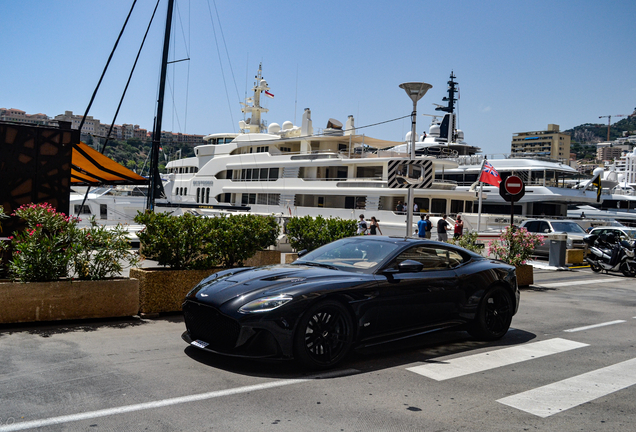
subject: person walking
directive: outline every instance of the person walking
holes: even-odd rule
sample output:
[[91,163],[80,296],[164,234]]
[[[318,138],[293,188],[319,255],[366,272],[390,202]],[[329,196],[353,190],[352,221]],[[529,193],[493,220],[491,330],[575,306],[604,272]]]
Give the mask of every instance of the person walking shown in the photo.
[[368,227],[363,214],[360,214],[358,223],[356,224],[358,225],[357,232],[358,235],[362,235],[366,234]]
[[441,219],[438,220],[437,227],[438,241],[440,241],[447,242],[448,238],[447,229],[448,231],[449,224],[446,220],[448,215],[444,214],[443,214]]
[[426,238],[430,238],[430,235],[427,237],[427,222],[424,215],[420,215],[421,219],[417,224],[418,228],[418,237],[422,238]]
[[464,223],[462,219],[461,220],[461,215],[458,215],[455,223],[454,230],[454,239],[458,239],[459,238],[463,235],[463,231]]
[[371,219],[370,230],[370,235],[376,235],[376,229],[378,233],[379,232],[380,235],[382,235],[382,233],[377,220],[373,215]]
[[429,239],[431,238],[432,227],[432,223],[430,220],[430,216],[427,214],[425,218],[426,226],[426,238]]

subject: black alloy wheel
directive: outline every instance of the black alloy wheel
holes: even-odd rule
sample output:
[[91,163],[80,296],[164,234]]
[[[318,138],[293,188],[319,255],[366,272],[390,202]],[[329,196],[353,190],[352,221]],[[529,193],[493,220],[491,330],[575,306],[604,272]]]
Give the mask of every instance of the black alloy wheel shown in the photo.
[[602,267],[598,265],[590,263],[590,268],[591,268],[593,272],[598,273],[602,271]]
[[488,341],[499,339],[506,334],[511,324],[513,313],[513,306],[511,298],[506,289],[500,286],[497,286],[490,289],[484,296],[479,304],[475,319],[468,328],[468,332],[477,339]]
[[328,300],[316,304],[308,309],[300,320],[294,338],[294,348],[296,359],[310,369],[326,369],[334,366],[345,358],[350,351],[353,339],[353,321],[350,314],[344,305],[336,301]]

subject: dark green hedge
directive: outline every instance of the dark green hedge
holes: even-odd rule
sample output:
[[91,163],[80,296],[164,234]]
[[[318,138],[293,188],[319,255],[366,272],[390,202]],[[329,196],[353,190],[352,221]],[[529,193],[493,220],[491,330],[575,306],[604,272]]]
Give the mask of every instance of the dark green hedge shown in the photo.
[[140,252],[145,258],[155,260],[160,264],[175,269],[206,269],[221,266],[226,268],[243,265],[243,261],[253,256],[258,250],[262,250],[276,244],[280,227],[273,216],[239,215],[212,217],[203,217],[187,214],[176,216],[165,213],[139,212],[134,221],[146,226],[138,234],[140,242]]

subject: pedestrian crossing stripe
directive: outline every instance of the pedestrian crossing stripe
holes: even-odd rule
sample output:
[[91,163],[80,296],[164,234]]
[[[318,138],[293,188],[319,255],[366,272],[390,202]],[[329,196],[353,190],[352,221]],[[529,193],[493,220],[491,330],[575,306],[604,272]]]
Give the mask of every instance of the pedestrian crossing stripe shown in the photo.
[[433,360],[429,363],[406,369],[435,380],[441,381],[488,370],[504,366],[584,347],[590,345],[561,338],[554,338],[548,340],[521,345],[447,360]]
[[636,358],[613,365],[599,369],[551,384],[497,400],[500,403],[532,414],[544,418],[626,388],[636,384]]

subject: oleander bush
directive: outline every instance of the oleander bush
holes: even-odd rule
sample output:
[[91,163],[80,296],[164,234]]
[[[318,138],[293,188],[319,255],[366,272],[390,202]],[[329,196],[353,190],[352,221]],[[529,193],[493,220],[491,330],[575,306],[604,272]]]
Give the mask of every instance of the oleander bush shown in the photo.
[[94,221],[91,227],[81,229],[78,225],[80,219],[59,212],[48,203],[30,204],[20,206],[12,215],[19,217],[25,222],[25,230],[15,232],[9,238],[9,243],[2,243],[0,247],[11,250],[11,257],[7,266],[8,275],[13,279],[23,282],[40,282],[57,280],[70,277],[82,279],[102,279],[119,275],[126,260],[131,265],[136,263],[136,259],[130,248],[124,229],[120,226],[110,229],[95,226]]
[[495,258],[514,266],[524,265],[536,247],[544,244],[544,236],[528,232],[526,228],[508,227],[501,233],[498,241],[489,241],[488,253]]
[[159,265],[167,266],[173,269],[209,269],[220,266],[226,268],[243,265],[244,261],[254,255],[258,250],[262,250],[276,244],[279,230],[279,226],[273,216],[245,215],[233,215],[213,217],[203,217],[190,214],[176,216],[165,213],[139,212],[135,218],[136,222],[145,226],[138,234],[141,252],[145,258],[156,260]]
[[310,251],[328,243],[339,239],[356,235],[357,225],[357,221],[353,220],[346,220],[338,218],[332,218],[326,219],[321,216],[314,218],[309,215],[304,217],[293,217],[289,219],[286,224],[286,231],[291,247],[298,251],[305,250]]

